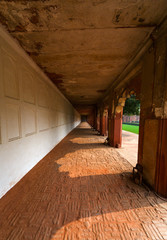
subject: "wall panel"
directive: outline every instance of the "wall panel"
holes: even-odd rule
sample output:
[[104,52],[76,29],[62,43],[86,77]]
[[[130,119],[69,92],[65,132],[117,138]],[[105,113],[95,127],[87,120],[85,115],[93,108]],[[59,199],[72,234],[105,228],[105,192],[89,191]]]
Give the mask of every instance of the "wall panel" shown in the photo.
[[59,142],[75,127],[80,123],[80,116],[69,102],[59,91],[37,66],[5,31],[0,26],[0,198],[29,171]]
[[36,133],[37,132],[36,113],[36,109],[35,107],[28,104],[25,104],[24,107],[24,126],[25,136],[28,136]]
[[58,121],[57,114],[58,116],[57,111],[53,110],[50,112],[50,117],[51,127],[53,128],[57,126],[58,125]]
[[49,105],[49,101],[48,88],[45,83],[44,83],[40,81],[38,81],[37,89],[38,101],[38,105],[41,107],[46,107],[46,109]]
[[23,93],[23,98],[25,102],[35,104],[35,96],[34,81],[33,77],[29,72],[25,70],[24,72],[23,70],[22,77]]
[[6,104],[6,112],[7,128],[7,134],[9,143],[11,141],[13,141],[19,139],[21,136],[21,128],[20,113],[20,109],[19,105],[10,103]]
[[2,143],[2,136],[1,133],[2,135],[1,130],[2,123],[1,122],[2,122],[1,118],[2,118],[0,113],[0,143],[1,145]]
[[17,66],[16,59],[11,57],[4,51],[3,52],[3,60],[2,58],[3,66],[3,70],[4,88],[4,93],[6,97],[15,98],[15,99],[19,99],[19,85],[17,73]]
[[39,131],[41,131],[48,130],[50,126],[49,121],[49,111],[44,109],[39,109],[38,112],[38,119]]

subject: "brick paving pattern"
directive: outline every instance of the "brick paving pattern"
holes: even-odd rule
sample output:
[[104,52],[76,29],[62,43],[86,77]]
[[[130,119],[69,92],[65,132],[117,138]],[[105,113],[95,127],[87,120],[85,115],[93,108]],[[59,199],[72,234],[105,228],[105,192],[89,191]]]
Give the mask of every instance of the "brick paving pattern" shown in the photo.
[[87,129],[87,124],[83,124],[82,128],[75,129],[41,161],[13,188],[0,200],[0,240],[67,240],[94,240],[117,239],[137,240],[156,239],[167,239],[167,203],[154,195],[151,191],[133,183],[131,176],[132,166],[123,158],[119,154],[116,150],[103,144],[104,138],[97,135],[97,133],[91,129]]

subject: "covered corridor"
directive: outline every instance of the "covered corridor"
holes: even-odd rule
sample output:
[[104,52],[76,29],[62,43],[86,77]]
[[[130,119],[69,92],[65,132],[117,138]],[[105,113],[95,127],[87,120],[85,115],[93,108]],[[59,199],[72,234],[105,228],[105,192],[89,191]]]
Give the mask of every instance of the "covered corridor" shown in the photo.
[[[0,7],[0,240],[93,240],[132,239],[136,240],[151,239],[167,239],[167,79],[167,0],[27,0],[0,0]],[[125,113],[126,103],[131,98],[136,99],[140,105],[134,114],[138,114],[139,124],[139,134],[134,141],[129,134],[122,133],[122,120]],[[136,164],[136,176],[132,180],[132,169]],[[137,186],[134,182],[142,184]],[[80,124],[84,120],[88,122]]]
[[0,239],[4,240],[52,240],[56,239],[73,240],[94,240],[125,239],[130,240],[163,239],[167,239],[167,203],[158,197],[152,192],[142,186],[137,185],[133,183],[131,174],[132,166],[118,153],[116,149],[104,145],[104,137],[98,135],[97,131],[93,131],[87,123],[82,123],[66,137],[18,183],[0,200]]

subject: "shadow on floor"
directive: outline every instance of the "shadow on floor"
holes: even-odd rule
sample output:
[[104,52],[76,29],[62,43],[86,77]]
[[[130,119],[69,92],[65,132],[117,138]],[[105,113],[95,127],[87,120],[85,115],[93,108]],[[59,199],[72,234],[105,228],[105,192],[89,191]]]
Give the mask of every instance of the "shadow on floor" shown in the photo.
[[[77,136],[91,138],[94,142],[94,132],[90,129],[79,129],[80,134],[76,129],[58,145],[41,161],[13,188],[0,200],[0,229],[2,239],[52,239],[56,234],[58,230],[72,222],[79,221],[86,221],[87,218],[95,217],[107,218],[107,213],[120,213],[114,216],[119,220],[120,216],[126,220],[130,217],[134,222],[138,217],[138,212],[140,212],[140,208],[147,208],[157,203],[148,197],[150,193],[141,187],[134,184],[131,179],[129,171],[124,171],[121,165],[126,169],[125,160],[120,158],[118,162],[111,158],[113,162],[113,170],[120,173],[106,174],[100,174],[96,173],[96,168],[93,174],[88,173],[87,176],[70,177],[69,172],[60,171],[62,164],[65,168],[68,161],[66,163],[66,155],[75,151],[89,149],[108,148],[102,142],[88,143],[73,143]],[[128,213],[128,217],[123,213],[127,210],[133,210],[136,209],[136,212]],[[11,238],[19,231],[19,238]],[[59,163],[61,158],[65,158],[63,164]],[[72,168],[77,167],[77,162],[75,158],[76,164]],[[152,210],[153,215],[157,213]]]

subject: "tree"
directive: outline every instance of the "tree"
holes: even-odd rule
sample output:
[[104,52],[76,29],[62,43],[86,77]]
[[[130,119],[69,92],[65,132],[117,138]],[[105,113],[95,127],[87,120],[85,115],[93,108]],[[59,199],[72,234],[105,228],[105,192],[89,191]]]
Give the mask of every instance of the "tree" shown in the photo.
[[140,101],[135,99],[135,97],[133,94],[131,97],[126,100],[125,105],[123,110],[123,114],[126,115],[139,115],[140,113]]

